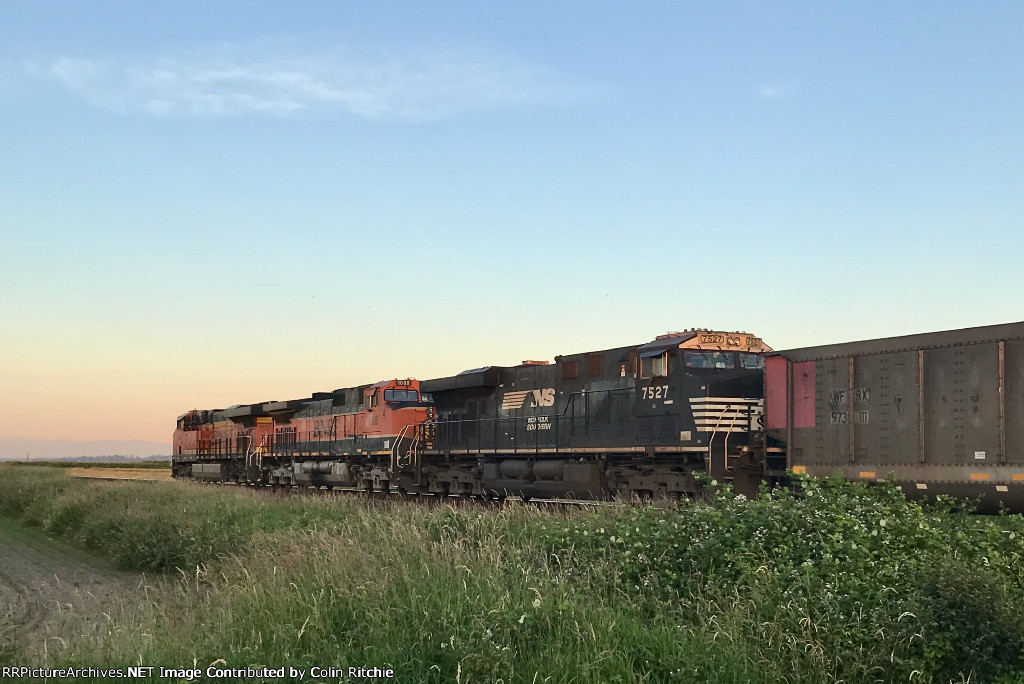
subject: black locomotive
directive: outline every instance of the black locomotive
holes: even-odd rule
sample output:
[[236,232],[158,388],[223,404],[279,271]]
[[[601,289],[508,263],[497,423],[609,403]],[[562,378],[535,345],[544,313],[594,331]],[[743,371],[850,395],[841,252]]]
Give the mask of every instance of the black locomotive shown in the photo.
[[737,468],[762,432],[763,352],[770,351],[759,338],[748,334],[693,330],[663,336],[643,345],[556,357],[554,364],[528,361],[517,367],[486,367],[420,383],[423,393],[432,397],[437,419],[425,425],[423,448],[396,463],[397,482],[402,489],[440,494],[453,493],[491,497],[512,494],[525,497],[562,498],[602,498],[615,495],[669,497],[695,493],[700,488],[695,476],[702,473],[721,480],[733,479]]

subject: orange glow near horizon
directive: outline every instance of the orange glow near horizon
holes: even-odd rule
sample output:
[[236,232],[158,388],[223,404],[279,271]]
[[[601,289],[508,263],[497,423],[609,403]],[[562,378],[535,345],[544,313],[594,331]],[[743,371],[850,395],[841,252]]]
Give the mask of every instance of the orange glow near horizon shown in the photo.
[[450,347],[444,359],[419,350],[382,345],[375,349],[352,349],[347,354],[331,349],[305,349],[303,354],[274,354],[254,346],[228,353],[192,348],[190,353],[173,354],[130,346],[108,347],[56,358],[48,353],[22,353],[17,363],[0,363],[5,390],[0,394],[0,439],[19,438],[34,440],[140,440],[170,443],[176,416],[195,408],[223,408],[231,405],[307,397],[314,392],[366,384],[397,377],[429,378],[456,374],[464,369],[489,363],[480,357],[461,362]]
[[[232,405],[309,397],[314,393],[397,378],[429,379],[454,375],[466,369],[490,365],[516,365],[524,359],[552,360],[555,356],[644,343],[669,330],[698,326],[726,330],[747,329],[775,349],[870,337],[870,333],[857,336],[816,325],[813,336],[776,322],[751,320],[749,325],[712,316],[688,316],[677,310],[654,317],[637,310],[621,317],[595,316],[563,321],[555,311],[533,317],[537,325],[503,326],[495,320],[473,319],[461,311],[459,319],[473,321],[456,330],[430,310],[421,310],[418,318],[372,326],[356,323],[349,330],[339,318],[294,329],[272,326],[257,334],[240,325],[220,336],[200,336],[196,331],[213,327],[205,320],[176,332],[153,326],[132,328],[130,321],[108,330],[88,330],[78,338],[54,332],[62,322],[55,317],[23,321],[14,342],[0,347],[0,439],[57,440],[140,440],[170,444],[176,417],[191,409],[216,409]],[[886,334],[906,334],[917,329],[885,329]]]

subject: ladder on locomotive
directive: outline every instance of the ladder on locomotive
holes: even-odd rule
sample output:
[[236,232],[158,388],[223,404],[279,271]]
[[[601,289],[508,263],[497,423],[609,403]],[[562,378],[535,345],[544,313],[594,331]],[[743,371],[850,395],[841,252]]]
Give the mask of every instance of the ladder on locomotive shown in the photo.
[[251,449],[251,436],[248,438],[249,442],[246,449],[245,462],[246,468],[262,468],[264,455],[270,445],[268,439],[270,435],[264,435],[260,444],[255,449]]
[[[712,461],[713,455],[712,444],[721,427],[724,436],[723,453],[723,467],[726,474],[730,473],[735,469],[735,465],[730,466],[730,455],[728,449],[728,445],[731,428],[737,426],[737,420],[750,420],[750,406],[745,404],[726,404],[721,410],[707,442],[707,474],[712,475]],[[741,454],[733,454],[732,458],[734,462],[739,458]],[[747,409],[746,414],[742,409]]]
[[[421,446],[427,449],[432,448],[434,433],[432,424],[409,424],[402,428],[396,438],[391,451],[391,467],[393,471],[408,470],[413,470],[418,466],[419,452]],[[403,447],[406,443],[408,445],[403,453]]]

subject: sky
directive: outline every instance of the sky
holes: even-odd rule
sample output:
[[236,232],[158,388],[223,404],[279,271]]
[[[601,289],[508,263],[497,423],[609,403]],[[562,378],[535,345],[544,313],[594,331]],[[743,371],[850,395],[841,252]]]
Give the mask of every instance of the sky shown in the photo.
[[646,342],[665,332],[695,327],[755,332],[777,349],[1023,320],[1021,258],[1024,253],[1024,4],[1017,2],[722,2],[216,2],[7,2],[0,3],[0,447],[5,440],[139,440],[169,444],[176,416],[190,409],[283,399],[395,377],[440,378],[465,369]]

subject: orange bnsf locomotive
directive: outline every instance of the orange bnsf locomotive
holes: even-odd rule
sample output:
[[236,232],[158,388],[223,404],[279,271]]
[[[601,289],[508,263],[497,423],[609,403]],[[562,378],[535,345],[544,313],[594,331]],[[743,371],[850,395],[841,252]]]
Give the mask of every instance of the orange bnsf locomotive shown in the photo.
[[241,405],[215,410],[193,410],[179,417],[173,440],[172,468],[174,477],[253,484],[337,486],[360,486],[386,489],[390,480],[390,455],[398,451],[408,451],[421,426],[432,415],[433,407],[421,398],[418,380],[396,380],[362,386],[315,393],[307,399]]
[[700,473],[745,488],[767,474],[762,460],[752,458],[762,445],[763,354],[772,350],[751,334],[692,330],[660,337],[646,344],[557,357],[554,363],[528,362],[512,367],[485,367],[430,381],[397,380],[315,394],[305,399],[251,404],[210,411],[192,411],[179,417],[174,437],[173,470],[175,477],[256,485],[295,485],[482,497],[602,498],[612,496],[678,496],[697,493]]

